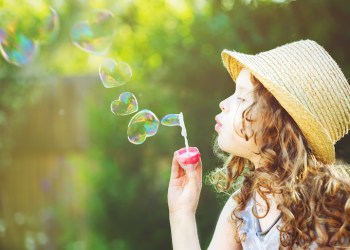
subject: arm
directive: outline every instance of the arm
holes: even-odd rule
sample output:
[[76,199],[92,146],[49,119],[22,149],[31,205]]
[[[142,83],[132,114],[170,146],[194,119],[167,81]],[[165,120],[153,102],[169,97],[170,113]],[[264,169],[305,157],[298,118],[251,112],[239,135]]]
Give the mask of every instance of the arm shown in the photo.
[[235,202],[232,197],[235,194],[240,191],[238,190],[231,196],[230,196],[223,209],[219,217],[215,230],[212,240],[207,250],[218,250],[216,249],[225,250],[238,250],[242,249],[241,244],[236,242],[235,238],[236,232],[237,234],[236,228],[234,223],[233,225],[231,218],[231,214],[237,204]]
[[200,159],[196,169],[183,170],[180,166],[175,155],[173,159],[168,192],[169,217],[170,221],[172,242],[174,250],[200,250],[200,246],[198,236],[195,215],[202,186],[202,164]]
[[197,230],[195,215],[187,214],[174,214],[170,216],[171,234],[173,245],[173,250],[201,250],[200,246]]

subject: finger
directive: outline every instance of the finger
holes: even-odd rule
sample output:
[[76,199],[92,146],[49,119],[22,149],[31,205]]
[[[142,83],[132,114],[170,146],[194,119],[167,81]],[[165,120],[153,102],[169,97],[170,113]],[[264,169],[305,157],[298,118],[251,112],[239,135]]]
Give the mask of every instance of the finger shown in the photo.
[[197,177],[197,181],[200,187],[202,187],[202,175],[203,171],[202,166],[202,161],[200,157],[199,160],[198,164],[195,169]]
[[202,185],[202,163],[200,158],[199,161],[195,168],[188,168],[186,172],[186,173],[188,177],[189,182],[191,185],[195,185],[199,187],[203,186]]
[[172,161],[172,163],[170,179],[174,179],[178,178],[184,174],[183,170],[179,164],[177,160],[175,154]]

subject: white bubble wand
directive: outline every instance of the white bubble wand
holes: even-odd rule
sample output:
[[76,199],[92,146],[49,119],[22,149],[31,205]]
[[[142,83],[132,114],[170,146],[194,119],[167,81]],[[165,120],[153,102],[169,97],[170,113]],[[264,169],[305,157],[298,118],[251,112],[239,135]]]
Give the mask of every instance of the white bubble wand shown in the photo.
[[180,114],[169,114],[164,117],[163,118],[161,122],[162,125],[169,126],[180,126],[181,128],[181,134],[184,138],[186,147],[179,150],[175,152],[178,158],[179,163],[182,168],[186,170],[190,168],[194,169],[197,165],[199,161],[200,157],[200,154],[198,148],[194,147],[189,147],[189,145],[187,137],[187,133],[186,129],[182,112],[178,113]]
[[184,113],[180,112],[179,117],[179,122],[181,129],[182,127],[181,131],[181,135],[184,137],[186,149],[186,152],[189,153],[189,146],[187,137],[187,133],[184,121],[183,114]]

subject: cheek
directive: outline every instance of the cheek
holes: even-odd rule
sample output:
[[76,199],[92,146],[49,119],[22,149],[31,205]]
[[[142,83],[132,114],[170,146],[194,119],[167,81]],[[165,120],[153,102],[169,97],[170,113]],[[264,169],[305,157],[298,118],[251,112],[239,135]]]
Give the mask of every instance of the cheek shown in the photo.
[[[237,110],[236,115],[235,113],[234,117],[231,122],[232,126],[232,132],[236,138],[238,135],[239,137],[243,136],[242,132],[241,130],[243,129],[242,120],[242,110]],[[246,125],[247,127],[247,124]]]
[[241,131],[242,127],[242,121],[239,115],[237,114],[235,118],[234,115],[235,114],[231,114],[225,123],[225,127],[219,138],[222,145],[231,146],[234,144],[240,143],[243,140]]

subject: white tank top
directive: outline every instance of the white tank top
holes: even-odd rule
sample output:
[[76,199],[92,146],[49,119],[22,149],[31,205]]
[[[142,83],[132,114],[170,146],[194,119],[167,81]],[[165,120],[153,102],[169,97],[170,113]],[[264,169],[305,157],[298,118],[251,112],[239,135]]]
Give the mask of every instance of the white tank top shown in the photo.
[[[280,245],[280,232],[278,229],[282,222],[281,217],[277,218],[275,222],[271,226],[271,227],[263,232],[261,230],[259,220],[253,215],[252,210],[254,202],[252,198],[248,202],[245,209],[238,215],[243,219],[243,223],[239,229],[238,233],[241,240],[241,244],[244,250],[278,250]],[[314,242],[309,249],[316,249],[317,247],[316,243]],[[293,249],[298,249],[298,247],[294,245]]]

